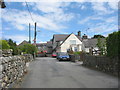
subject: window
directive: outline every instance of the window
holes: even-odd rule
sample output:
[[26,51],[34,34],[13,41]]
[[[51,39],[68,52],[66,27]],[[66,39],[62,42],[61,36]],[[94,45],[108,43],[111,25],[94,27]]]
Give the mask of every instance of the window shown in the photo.
[[76,40],[70,40],[70,44],[76,44]]
[[77,52],[78,51],[77,47],[74,47],[74,51]]

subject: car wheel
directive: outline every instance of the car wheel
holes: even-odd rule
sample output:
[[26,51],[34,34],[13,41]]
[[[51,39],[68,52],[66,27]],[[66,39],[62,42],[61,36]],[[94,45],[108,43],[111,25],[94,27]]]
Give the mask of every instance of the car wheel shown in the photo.
[[60,61],[59,57],[58,60]]

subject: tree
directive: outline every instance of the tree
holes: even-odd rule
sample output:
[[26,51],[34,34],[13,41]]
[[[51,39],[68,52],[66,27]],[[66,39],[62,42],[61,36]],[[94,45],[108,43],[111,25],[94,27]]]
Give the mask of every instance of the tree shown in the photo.
[[0,49],[10,49],[10,47],[7,41],[5,40],[0,40]]
[[114,58],[114,57],[118,57],[120,55],[120,51],[119,46],[120,48],[119,44],[120,46],[120,31],[116,32],[114,32],[108,35],[106,42],[107,50],[107,56]]
[[27,53],[25,54],[32,54],[32,55],[37,52],[37,50],[36,46],[35,46],[31,44],[26,44],[19,46],[19,50],[20,48],[21,52]]
[[100,39],[102,38],[98,37],[97,44],[96,44],[100,51],[100,55],[102,55],[106,54],[106,41]]
[[16,42],[15,42],[11,39],[7,40],[7,41],[10,46],[10,49],[14,50],[13,51],[13,55],[17,55],[18,54],[18,50]]
[[102,38],[106,38],[102,35],[95,35],[91,38],[100,38],[98,37]]

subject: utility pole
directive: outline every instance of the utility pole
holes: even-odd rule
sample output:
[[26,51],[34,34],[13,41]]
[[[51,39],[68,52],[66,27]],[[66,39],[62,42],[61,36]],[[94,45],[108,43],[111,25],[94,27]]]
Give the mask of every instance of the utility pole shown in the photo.
[[34,43],[36,46],[36,36],[37,34],[36,29],[36,25],[37,23],[35,21],[35,28],[34,39]]
[[30,26],[30,22],[29,24],[29,43],[31,43],[31,37]]

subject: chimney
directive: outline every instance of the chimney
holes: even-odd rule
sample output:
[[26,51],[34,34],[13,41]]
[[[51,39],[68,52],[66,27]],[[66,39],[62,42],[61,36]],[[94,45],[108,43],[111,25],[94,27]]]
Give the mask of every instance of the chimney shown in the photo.
[[82,37],[82,39],[88,39],[88,37],[85,33]]
[[81,36],[81,31],[78,31],[78,36],[82,37]]

